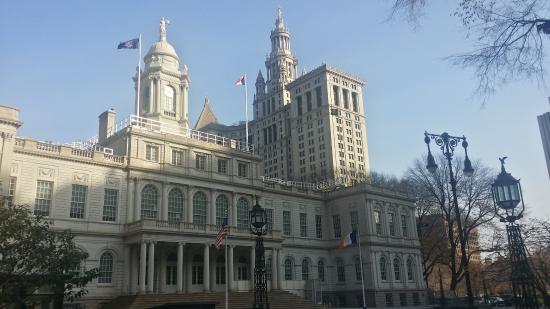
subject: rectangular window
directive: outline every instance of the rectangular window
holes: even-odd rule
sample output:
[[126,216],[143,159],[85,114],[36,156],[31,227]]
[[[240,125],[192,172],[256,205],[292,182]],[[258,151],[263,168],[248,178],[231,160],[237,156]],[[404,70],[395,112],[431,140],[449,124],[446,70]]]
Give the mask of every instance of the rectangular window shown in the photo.
[[195,163],[196,170],[197,169],[202,170],[206,170],[206,155],[200,154],[196,154]]
[[339,215],[333,215],[333,219],[334,237],[336,238],[340,238],[341,236],[341,230],[340,219]]
[[273,209],[271,209],[265,208],[266,213],[267,223],[266,225],[267,231],[272,231],[273,229]]
[[307,214],[305,213],[300,213],[300,236],[303,237],[307,237]]
[[353,110],[354,112],[358,112],[358,105],[359,107],[358,100],[358,94],[356,92],[352,92],[352,98]]
[[103,221],[107,221],[114,222],[116,221],[117,206],[118,198],[118,190],[114,189],[105,189],[104,192],[103,218]]
[[10,177],[9,188],[8,195],[9,197],[7,201],[8,205],[8,206],[12,206],[14,202],[15,197],[16,185],[17,181],[17,177]]
[[177,283],[177,269],[176,265],[167,265],[166,268],[166,285],[176,285]]
[[351,211],[350,214],[350,219],[352,231],[357,231],[358,229],[358,212],[356,211]]
[[315,219],[316,221],[316,237],[319,239],[323,238],[322,237],[322,216],[320,215],[316,215]]
[[391,293],[387,293],[385,294],[386,302],[386,307],[393,307],[393,295]]
[[302,107],[302,98],[303,97],[299,96],[295,99],[297,99],[297,109],[298,115],[302,115],[303,112]]
[[343,89],[342,92],[343,100],[344,104],[344,108],[347,109],[349,109],[349,91],[347,89]]
[[400,302],[400,306],[402,307],[406,307],[407,305],[407,300],[406,293],[401,293],[399,294]]
[[395,222],[394,217],[395,217],[393,213],[388,213],[388,223],[390,236],[395,236]]
[[322,98],[321,87],[316,87],[315,91],[316,93],[316,97],[317,107],[320,107],[322,104]]
[[404,214],[402,215],[401,216],[401,228],[403,237],[407,237],[409,236],[408,229],[408,216]]
[[383,234],[382,233],[382,228],[380,215],[380,211],[376,210],[374,212],[374,217],[376,232],[379,235]]
[[147,144],[146,147],[146,160],[157,162],[158,162],[158,146]]
[[70,218],[84,218],[85,206],[86,200],[87,186],[74,184],[72,186],[72,193],[70,211]]
[[50,210],[52,201],[53,183],[54,182],[38,180],[37,183],[34,214],[36,215],[49,216],[50,214]]
[[179,166],[183,165],[183,152],[179,150],[172,150],[172,164],[175,165]]
[[221,174],[227,174],[227,160],[225,159],[218,159],[218,173]]
[[333,88],[333,95],[334,105],[339,106],[340,103],[339,98],[339,90],[338,86],[334,85]]
[[244,162],[238,162],[238,176],[241,177],[248,177],[248,163]]
[[291,222],[290,211],[283,211],[283,234],[286,235],[291,235]]

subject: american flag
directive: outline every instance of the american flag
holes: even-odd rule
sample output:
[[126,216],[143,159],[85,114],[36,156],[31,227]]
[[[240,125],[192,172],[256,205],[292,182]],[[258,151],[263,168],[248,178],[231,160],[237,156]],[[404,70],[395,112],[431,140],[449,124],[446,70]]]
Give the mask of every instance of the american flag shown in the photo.
[[220,229],[217,235],[215,242],[215,246],[218,251],[220,247],[224,239],[225,239],[229,232],[228,226],[228,222],[227,218],[224,218],[224,220]]

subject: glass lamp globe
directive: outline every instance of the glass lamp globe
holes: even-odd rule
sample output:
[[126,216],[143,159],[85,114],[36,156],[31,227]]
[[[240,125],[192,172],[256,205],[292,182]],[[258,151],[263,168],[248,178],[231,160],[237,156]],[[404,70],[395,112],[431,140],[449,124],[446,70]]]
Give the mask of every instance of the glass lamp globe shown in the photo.
[[519,180],[514,178],[511,174],[506,172],[503,165],[502,166],[501,173],[497,177],[495,181],[492,185],[493,198],[495,203],[501,208],[507,210],[514,209],[518,205],[521,200],[521,188]]
[[261,232],[267,221],[267,216],[265,210],[258,204],[257,204],[251,209],[250,213],[250,217],[251,229],[254,232]]

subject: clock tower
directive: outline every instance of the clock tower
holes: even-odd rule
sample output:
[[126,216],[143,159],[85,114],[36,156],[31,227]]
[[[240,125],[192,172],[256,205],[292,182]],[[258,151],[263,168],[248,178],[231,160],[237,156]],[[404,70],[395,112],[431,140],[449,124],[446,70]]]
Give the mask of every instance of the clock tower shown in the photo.
[[[188,115],[188,98],[189,78],[186,64],[180,65],[180,60],[173,46],[167,41],[166,34],[166,27],[169,21],[163,17],[160,22],[159,33],[159,41],[154,43],[144,57],[145,68],[141,75],[140,108],[139,106],[138,116],[155,120],[185,129],[189,128]],[[134,79],[137,88],[137,75]]]

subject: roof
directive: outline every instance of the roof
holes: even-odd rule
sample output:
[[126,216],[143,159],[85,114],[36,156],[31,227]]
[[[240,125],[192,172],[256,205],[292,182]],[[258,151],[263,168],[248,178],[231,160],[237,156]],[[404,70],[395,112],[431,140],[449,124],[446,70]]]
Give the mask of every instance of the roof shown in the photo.
[[209,101],[208,97],[206,97],[202,111],[196,123],[194,129],[199,131],[202,127],[203,128],[209,124],[215,123],[216,125],[218,122],[218,120],[213,111],[209,103]]

